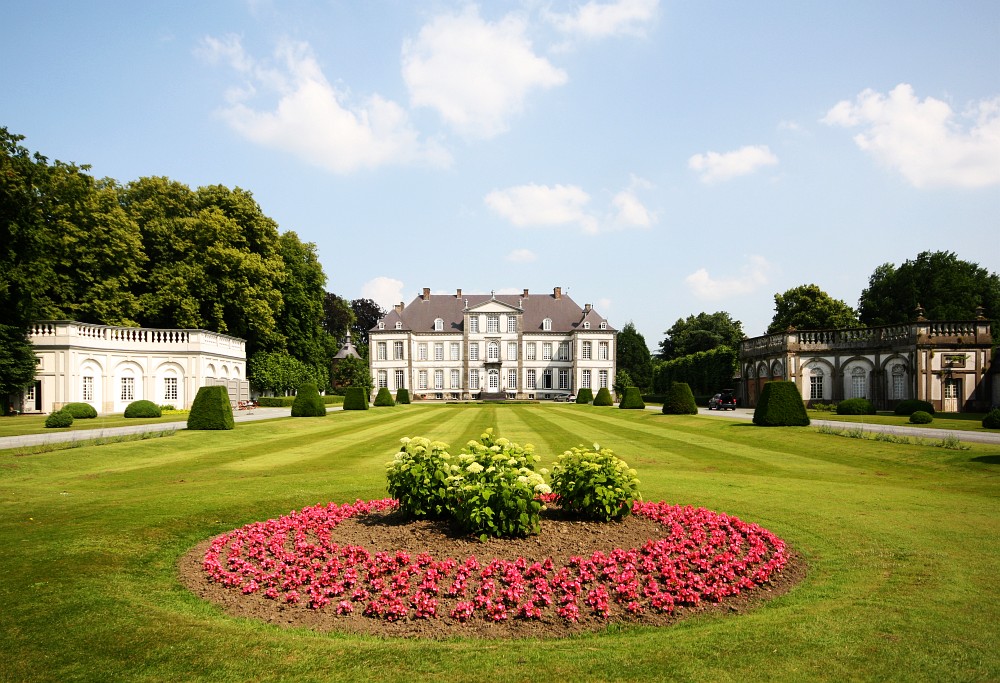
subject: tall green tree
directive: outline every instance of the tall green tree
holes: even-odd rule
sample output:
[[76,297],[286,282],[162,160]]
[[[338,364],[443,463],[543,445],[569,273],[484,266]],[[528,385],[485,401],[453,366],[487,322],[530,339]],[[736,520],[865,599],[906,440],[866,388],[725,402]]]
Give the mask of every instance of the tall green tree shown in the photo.
[[871,326],[896,324],[913,321],[917,305],[923,306],[925,317],[932,320],[967,320],[975,318],[977,307],[982,306],[986,317],[993,321],[994,335],[998,332],[1000,321],[1000,277],[974,263],[959,259],[955,253],[942,251],[932,252],[926,251],[897,267],[890,263],[882,264],[875,269],[859,299],[859,317],[862,323]]
[[775,294],[775,314],[767,330],[768,334],[782,332],[791,327],[798,329],[827,329],[857,327],[860,323],[854,310],[842,300],[834,299],[814,284],[799,286],[788,290],[782,294]]
[[629,380],[641,389],[646,390],[652,385],[652,360],[650,352],[643,335],[637,331],[633,322],[629,320],[619,332],[616,339],[616,366],[618,370],[626,372]]
[[326,292],[323,303],[324,315],[323,326],[327,333],[339,340],[353,327],[356,318],[351,306],[351,302],[331,292]]
[[741,342],[745,337],[741,322],[733,319],[726,311],[711,313],[704,312],[689,316],[685,319],[679,319],[665,333],[665,339],[659,344],[661,360],[670,360],[696,353],[711,350],[721,346],[726,346],[732,349],[738,349]]
[[378,320],[385,316],[386,311],[371,299],[363,298],[351,300],[351,307],[355,317],[355,322],[352,328],[352,332],[359,341],[359,347],[363,345],[367,349],[369,342],[368,332],[377,324]]

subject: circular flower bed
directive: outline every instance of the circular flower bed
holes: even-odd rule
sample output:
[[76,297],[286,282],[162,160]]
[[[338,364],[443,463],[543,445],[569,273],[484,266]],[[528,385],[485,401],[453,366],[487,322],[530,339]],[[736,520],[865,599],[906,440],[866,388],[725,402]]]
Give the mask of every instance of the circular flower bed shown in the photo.
[[[393,499],[308,507],[280,518],[249,524],[213,539],[200,557],[201,584],[209,583],[216,596],[271,602],[280,612],[322,614],[326,624],[335,630],[337,620],[395,624],[441,623],[454,627],[547,624],[571,632],[583,622],[597,628],[610,621],[661,623],[676,612],[724,601],[775,581],[790,562],[790,554],[783,541],[762,527],[706,509],[636,501],[630,524],[640,525],[625,547],[614,543],[626,522],[599,525],[570,522],[555,543],[569,547],[562,557],[534,553],[538,538],[523,539],[512,557],[489,556],[504,539],[486,544],[455,537],[451,541],[467,551],[442,555],[424,551],[374,549],[385,532],[379,525],[391,518],[399,503]],[[602,549],[573,554],[581,534],[607,545]],[[338,532],[351,524],[360,532],[346,539]],[[271,619],[301,626],[301,619]],[[371,538],[371,544],[360,545],[350,539]],[[426,530],[404,533],[426,539]]]

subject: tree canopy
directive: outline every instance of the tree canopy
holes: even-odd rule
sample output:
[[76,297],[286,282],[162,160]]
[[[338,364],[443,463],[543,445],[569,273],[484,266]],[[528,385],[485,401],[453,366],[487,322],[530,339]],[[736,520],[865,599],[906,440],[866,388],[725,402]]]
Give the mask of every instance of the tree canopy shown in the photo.
[[367,348],[369,341],[368,333],[386,313],[384,309],[371,299],[363,298],[351,300],[351,307],[355,316],[355,320],[352,331],[358,341],[360,346],[362,345]]
[[637,331],[633,322],[629,320],[618,334],[616,340],[616,365],[619,371],[625,371],[631,382],[642,389],[648,389],[652,382],[652,361],[650,351],[642,334]]
[[766,333],[772,334],[784,331],[791,327],[798,329],[825,329],[859,327],[859,322],[855,311],[843,301],[831,297],[815,284],[797,286],[781,294],[775,294],[775,313]]
[[666,336],[659,346],[661,360],[671,360],[695,353],[712,350],[722,345],[738,351],[740,343],[745,337],[741,321],[733,320],[727,312],[721,311],[713,313],[704,312],[689,316],[685,319],[679,319],[665,332]]

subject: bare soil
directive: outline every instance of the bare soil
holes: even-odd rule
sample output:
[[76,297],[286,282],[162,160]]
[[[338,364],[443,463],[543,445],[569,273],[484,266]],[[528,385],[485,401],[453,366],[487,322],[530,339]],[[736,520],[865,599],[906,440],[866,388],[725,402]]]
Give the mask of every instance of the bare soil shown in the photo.
[[[266,598],[259,592],[249,595],[210,581],[201,566],[211,538],[194,547],[178,561],[180,582],[201,598],[216,604],[228,615],[260,620],[277,626],[390,637],[441,639],[456,637],[477,638],[559,638],[577,633],[602,630],[620,625],[667,626],[696,614],[713,613],[738,614],[756,608],[768,600],[785,593],[804,578],[807,564],[793,551],[785,568],[768,584],[715,603],[679,607],[671,614],[648,611],[640,616],[614,612],[608,620],[581,611],[579,621],[573,624],[554,614],[538,620],[510,619],[497,623],[476,617],[464,623],[448,616],[455,602],[441,596],[438,618],[427,619],[406,619],[394,622],[362,615],[360,609],[349,615],[338,615],[333,603],[320,610]],[[543,511],[542,533],[525,539],[491,539],[484,542],[454,533],[445,522],[404,520],[397,512],[380,512],[352,517],[337,524],[331,540],[342,546],[362,546],[371,553],[404,551],[414,555],[425,552],[437,559],[455,558],[461,561],[473,554],[484,565],[494,558],[513,560],[523,556],[529,563],[550,558],[557,567],[567,563],[571,556],[590,557],[595,551],[608,552],[615,548],[639,548],[649,540],[665,536],[659,524],[642,516],[630,515],[620,522],[600,523],[564,519],[557,507]]]

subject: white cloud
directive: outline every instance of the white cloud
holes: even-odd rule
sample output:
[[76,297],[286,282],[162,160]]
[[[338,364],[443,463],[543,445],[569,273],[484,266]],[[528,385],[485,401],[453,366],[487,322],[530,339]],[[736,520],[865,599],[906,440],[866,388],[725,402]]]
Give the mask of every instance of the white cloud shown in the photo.
[[702,268],[687,276],[684,282],[691,292],[699,299],[718,300],[737,295],[746,295],[756,291],[768,282],[768,273],[771,267],[769,263],[761,256],[750,256],[747,264],[741,268],[739,274],[730,277],[712,278],[706,269]]
[[483,21],[474,5],[459,14],[440,15],[422,27],[416,39],[406,41],[402,47],[403,76],[409,90],[412,106],[434,108],[448,124],[465,136],[476,138],[490,138],[507,131],[509,119],[523,111],[525,99],[531,91],[559,86],[567,81],[566,73],[535,53],[526,35],[526,22],[511,13],[496,23]]
[[379,276],[365,283],[362,287],[362,297],[370,299],[376,302],[380,306],[385,309],[391,309],[394,305],[403,301],[403,282],[395,279],[383,276]]
[[538,257],[536,253],[531,250],[522,248],[513,250],[507,255],[506,260],[515,263],[530,263],[536,261]]
[[606,297],[602,297],[597,300],[596,306],[599,311],[605,314],[612,309],[612,299]]
[[612,204],[616,211],[612,220],[614,224],[620,227],[631,227],[650,228],[656,221],[656,217],[641,202],[632,189],[626,189],[616,194],[612,200]]
[[592,1],[578,7],[574,14],[547,13],[547,17],[560,32],[588,39],[596,39],[624,35],[644,35],[648,25],[656,18],[659,0],[618,0],[614,2],[603,3]]
[[586,211],[590,199],[589,195],[580,188],[572,185],[557,185],[553,186],[529,184],[491,191],[485,198],[486,204],[498,214],[511,222],[514,226],[527,227],[578,226],[588,233],[598,232],[598,221]]
[[[975,188],[1000,184],[1000,96],[973,104],[959,118],[947,102],[929,97],[920,102],[909,84],[898,84],[887,96],[867,88],[857,96],[854,102],[843,100],[830,109],[820,122],[852,128],[860,126],[864,130],[853,138],[855,143],[879,162],[898,171],[916,188],[949,186]],[[964,126],[959,122],[960,118],[967,120]]]
[[754,146],[745,146],[735,151],[724,153],[710,151],[704,154],[694,154],[688,161],[688,167],[699,173],[702,182],[709,183],[728,180],[735,177],[750,174],[762,167],[777,164],[778,159],[765,144]]
[[[221,110],[222,118],[239,134],[257,144],[291,153],[312,164],[340,174],[387,165],[419,163],[438,166],[450,163],[450,155],[436,143],[422,140],[410,123],[406,111],[396,103],[375,94],[354,103],[348,95],[335,89],[327,80],[307,44],[285,42],[276,49],[274,65],[258,62],[245,52],[238,37],[228,36],[222,39],[206,38],[198,52],[210,62],[225,61],[246,79],[244,83],[226,91],[228,105]],[[248,103],[260,90],[277,95],[277,103],[272,110],[255,110]]]

